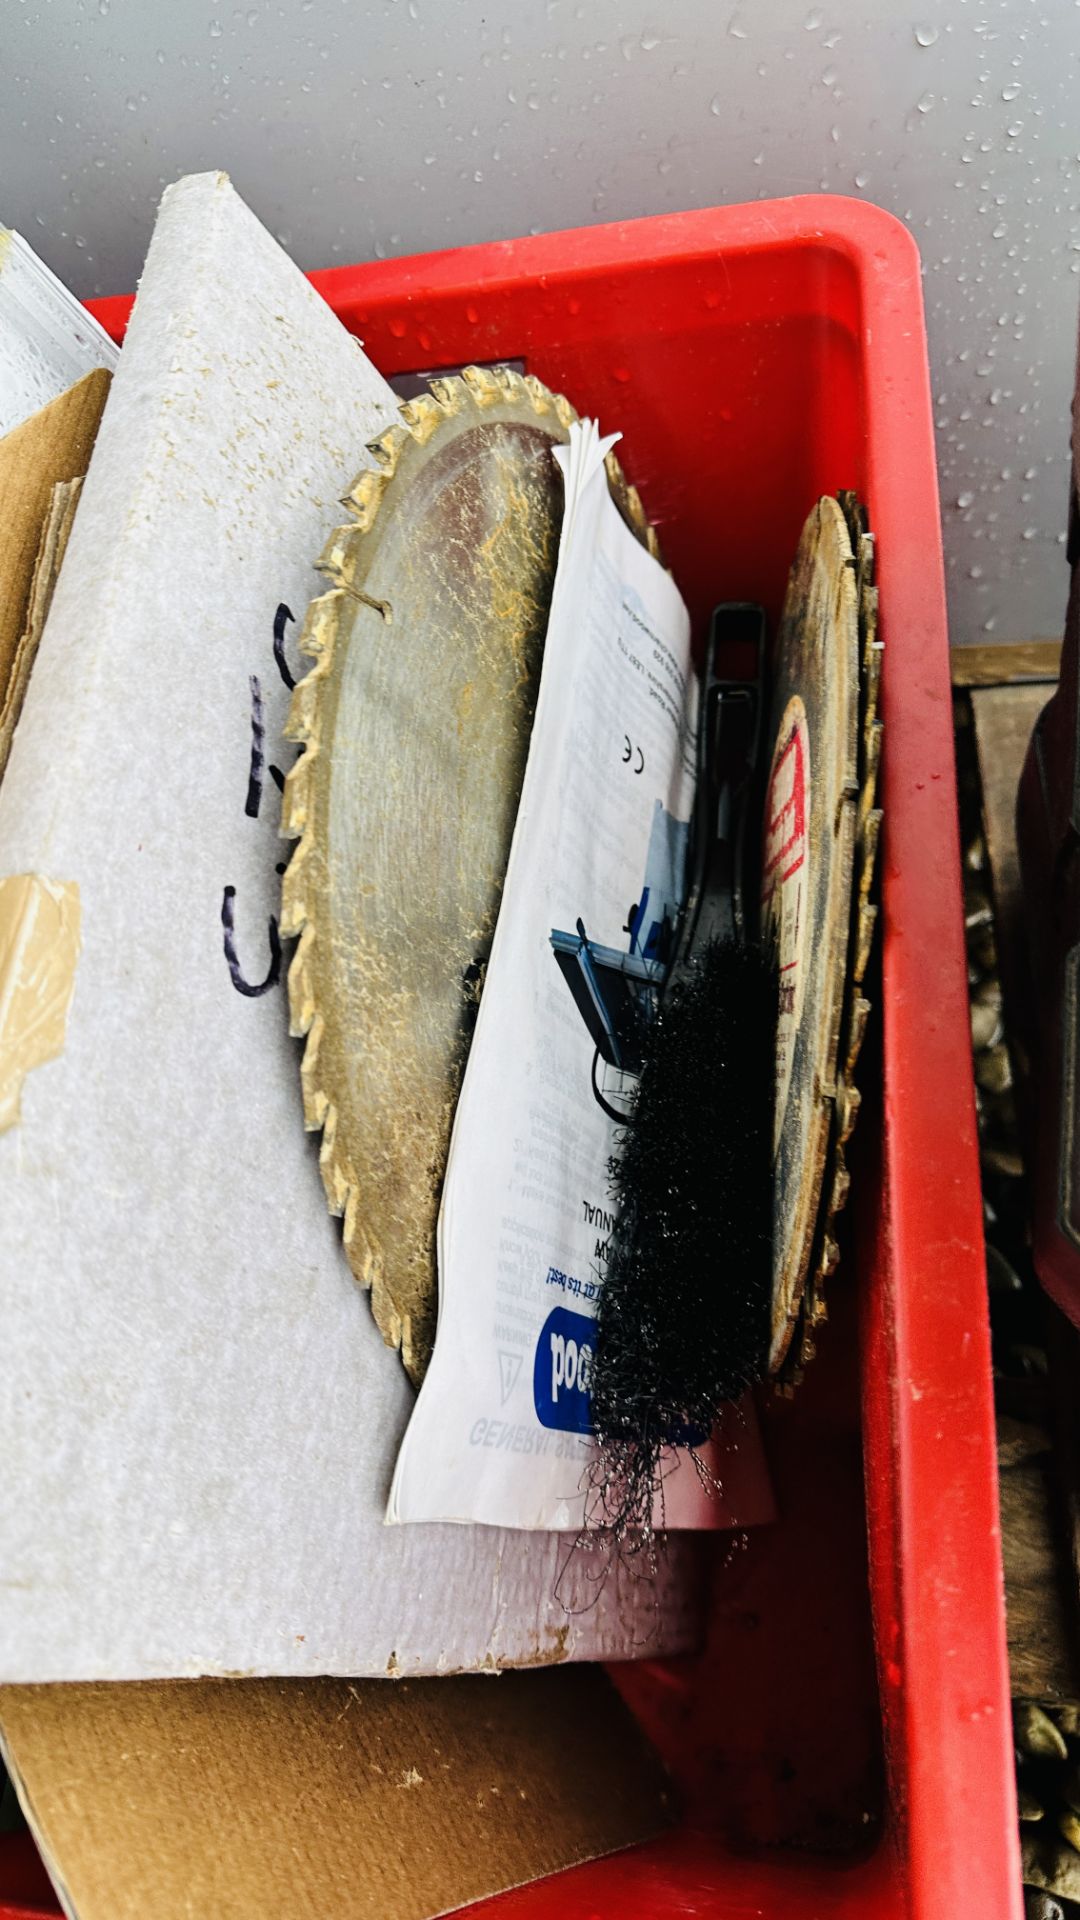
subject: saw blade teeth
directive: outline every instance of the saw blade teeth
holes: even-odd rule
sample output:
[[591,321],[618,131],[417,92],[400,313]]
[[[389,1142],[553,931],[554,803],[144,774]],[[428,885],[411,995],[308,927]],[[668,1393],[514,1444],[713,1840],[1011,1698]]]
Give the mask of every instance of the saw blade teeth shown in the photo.
[[[350,1183],[348,1169],[337,1147],[338,1123],[338,1109],[321,1088],[313,1087],[311,1097],[317,1108],[320,1116],[314,1124],[322,1129],[319,1145],[319,1164],[329,1209],[338,1218],[344,1214]],[[308,1112],[307,1091],[305,1087],[305,1120]]]
[[400,410],[403,418],[420,445],[425,445],[446,417],[445,409],[440,406],[437,398],[428,391],[403,404]]
[[576,422],[579,417],[576,411],[568,400],[561,394],[555,393],[553,397],[554,411],[559,422],[567,431]]
[[282,889],[279,931],[282,939],[292,939],[302,935],[308,918],[308,904],[310,876],[307,870],[307,856],[310,851],[310,842],[300,840],[282,878]]
[[552,391],[533,375],[527,373],[523,377],[523,384],[534,410],[542,417],[554,413],[559,422],[567,429],[579,419],[577,411],[565,397]]
[[501,390],[503,399],[515,404],[532,403],[532,395],[522,375],[516,369],[506,366],[500,366],[493,370]]
[[357,477],[352,487],[341,502],[354,517],[356,528],[361,531],[368,531],[373,522],[390,476],[388,472],[372,469],[365,469]]
[[853,1131],[861,1105],[861,1094],[858,1088],[845,1079],[841,1079],[838,1084],[836,1107],[837,1121],[837,1152],[847,1144]]
[[342,595],[340,589],[333,588],[311,600],[301,631],[298,644],[301,652],[311,660],[325,660],[327,672],[332,664],[333,649],[337,634]]
[[[281,797],[281,839],[303,839],[311,812],[311,794],[308,789],[311,778],[311,748],[288,768]],[[290,859],[290,868],[297,863]]]
[[836,1149],[844,1148],[855,1129],[855,1122],[859,1117],[859,1109],[863,1104],[863,1094],[846,1079],[841,1079],[836,1096]]
[[361,1285],[369,1291],[375,1291],[381,1264],[380,1251],[364,1222],[358,1204],[352,1219],[346,1222],[349,1232],[348,1245],[352,1270]]
[[358,516],[356,524],[336,528],[330,535],[317,561],[318,569],[338,586],[348,586],[354,572],[364,533],[368,530],[370,522],[363,523]]
[[637,489],[628,481],[613,448],[605,457],[605,467],[612,496],[627,525],[656,561],[663,566],[660,543],[655,529],[649,519]]
[[859,993],[853,998],[845,1032],[843,1056],[843,1072],[846,1077],[850,1077],[857,1063],[862,1046],[871,1009],[871,1002]]
[[468,399],[468,395],[459,376],[449,375],[442,375],[432,378],[428,383],[428,389],[446,414],[452,416],[460,412]]
[[856,962],[853,975],[856,986],[861,986],[868,966],[878,914],[878,906],[874,903],[867,901],[862,904],[859,911],[856,951]]
[[866,741],[869,731],[878,721],[881,669],[884,649],[881,642],[877,639],[864,651],[864,669],[866,692],[866,719],[864,725],[864,735],[861,748],[865,760]]
[[321,659],[315,669],[294,686],[284,731],[287,739],[305,746],[312,744],[316,735],[320,681],[326,677],[328,667]]
[[872,575],[864,580],[860,597],[860,618],[863,646],[863,659],[865,664],[869,654],[878,641],[879,591]]
[[309,823],[311,808],[310,780],[317,750],[310,744],[286,773],[282,797],[281,838],[301,840]]
[[[845,1162],[842,1147],[838,1145],[830,1203],[830,1213],[833,1218],[845,1209],[850,1190],[850,1175]],[[837,1262],[840,1255],[837,1249]]]
[[410,429],[405,423],[396,423],[385,430],[368,444],[367,451],[387,480],[391,478],[397,466],[402,448],[413,438]]
[[882,809],[874,808],[860,824],[857,843],[857,884],[860,907],[866,903],[874,882],[883,818]]
[[471,365],[463,369],[461,377],[466,384],[475,402],[482,408],[499,404],[505,397],[497,374],[492,368],[478,365]]
[[884,731],[883,724],[875,719],[864,731],[864,767],[859,799],[859,819],[861,825],[875,807],[877,786],[880,768]]
[[317,1055],[321,1023],[315,1032],[316,1022],[321,1018],[316,1013],[313,983],[310,967],[310,951],[314,936],[314,929],[302,909],[296,924],[299,932],[298,943],[288,968],[288,986],[290,1025],[290,1033],[294,1038],[315,1037],[309,1042]]

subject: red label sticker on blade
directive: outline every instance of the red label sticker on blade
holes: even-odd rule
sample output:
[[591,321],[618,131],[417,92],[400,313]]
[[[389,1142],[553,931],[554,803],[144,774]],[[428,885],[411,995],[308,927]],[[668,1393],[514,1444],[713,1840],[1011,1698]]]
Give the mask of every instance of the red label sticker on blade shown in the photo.
[[807,860],[811,770],[806,712],[801,698],[795,694],[787,705],[774,750],[766,798],[763,858],[762,925],[765,935],[774,939],[779,973],[779,1000],[776,1061],[776,1096],[773,1152],[778,1150],[793,1066],[795,1039],[802,1011],[807,965],[805,949],[808,914]]

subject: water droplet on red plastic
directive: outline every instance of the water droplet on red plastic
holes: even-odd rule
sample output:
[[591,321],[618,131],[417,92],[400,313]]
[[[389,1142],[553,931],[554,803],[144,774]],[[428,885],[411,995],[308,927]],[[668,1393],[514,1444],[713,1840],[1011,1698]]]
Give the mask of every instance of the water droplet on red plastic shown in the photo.
[[476,308],[471,304],[465,307],[465,318],[471,324],[476,324],[479,319],[479,314]]
[[389,321],[389,331],[394,338],[400,339],[404,337],[406,332],[406,324],[404,320],[398,317]]
[[431,348],[432,342],[431,337],[426,331],[419,331],[417,337],[420,348],[426,352]]
[[581,309],[581,302],[575,298],[570,298],[568,302],[568,311],[570,315],[576,315],[580,313]]
[[719,292],[714,289],[706,292],[704,303],[708,309],[713,310],[719,306],[721,297]]
[[630,370],[624,366],[617,366],[613,368],[613,378],[620,383],[628,383],[631,378]]

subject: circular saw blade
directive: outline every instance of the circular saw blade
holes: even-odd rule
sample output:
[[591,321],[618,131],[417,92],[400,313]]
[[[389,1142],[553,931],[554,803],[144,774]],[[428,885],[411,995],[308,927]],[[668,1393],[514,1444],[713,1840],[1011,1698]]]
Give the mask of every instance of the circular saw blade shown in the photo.
[[793,564],[775,652],[771,731],[772,747],[764,821],[762,918],[765,934],[775,940],[779,981],[774,1150],[773,1298],[769,1368],[776,1374],[786,1358],[799,1317],[818,1223],[833,1112],[848,955],[858,787],[858,599],[848,526],[838,500],[821,498],[806,521]]
[[[331,1211],[344,1216],[344,1244],[354,1274],[370,1290],[375,1322],[418,1383],[433,1344],[437,1302],[435,1234],[452,1120],[499,905],[526,759],[561,530],[563,487],[550,450],[568,439],[574,409],[531,377],[474,368],[431,384],[431,393],[402,407],[402,421],[372,446],[375,470],[362,473],[346,500],[354,522],[332,535],[318,564],[334,584],[309,610],[301,644],[315,665],[294,693],[287,731],[304,749],[286,778],[282,832],[298,840],[283,881],[282,932],[300,938],[288,975],[292,1032],[306,1039],[301,1071],[306,1126],[322,1130],[320,1164]],[[615,466],[610,475],[618,506],[648,545],[640,503]]]
[[823,1189],[823,1201],[798,1321],[780,1383],[793,1389],[816,1352],[815,1329],[828,1318],[825,1286],[838,1264],[837,1217],[847,1203],[850,1183],[845,1153],[859,1114],[861,1103],[855,1073],[872,1006],[864,988],[878,914],[877,865],[883,814],[877,803],[883,736],[879,704],[883,651],[879,633],[874,538],[869,529],[866,511],[855,493],[848,491],[837,496],[846,521],[852,550],[857,597],[859,645],[858,795],[856,809],[856,839],[849,956],[828,1157]]

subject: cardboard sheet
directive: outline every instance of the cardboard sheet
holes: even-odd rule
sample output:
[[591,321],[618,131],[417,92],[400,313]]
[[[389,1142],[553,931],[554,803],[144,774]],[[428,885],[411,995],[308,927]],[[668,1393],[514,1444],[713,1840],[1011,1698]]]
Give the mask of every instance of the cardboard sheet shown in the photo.
[[26,1078],[20,1122],[0,1137],[1,1449],[9,1495],[0,1518],[0,1680],[128,1679],[225,1673],[401,1675],[679,1650],[694,1642],[700,1621],[694,1543],[672,1542],[653,1579],[571,1550],[566,1536],[381,1523],[394,1459],[414,1398],[397,1356],[383,1345],[326,1210],[314,1142],[303,1135],[298,1048],[288,1035],[279,935],[278,788],[292,626],[318,582],[312,566],[393,397],[370,362],[219,174],[185,180],[166,194],[0,795],[0,875],[33,874],[80,891],[82,945],[62,1053]]
[[[50,523],[50,509],[56,487],[85,474],[109,385],[110,373],[99,368],[0,439],[0,778],[3,772],[27,684],[40,631],[31,603],[35,578],[44,589],[38,562],[43,531]],[[64,521],[64,506],[53,524],[53,548]],[[73,512],[70,495],[64,495],[64,504]],[[44,573],[51,571],[46,558]]]
[[604,1675],[582,1669],[504,1676],[495,1683],[473,1676],[398,1685],[330,1680],[210,1682],[0,1690],[0,1722],[4,1751],[40,1847],[68,1913],[80,1920],[278,1920],[421,1920],[647,1837],[669,1823],[669,1785],[659,1762]]

